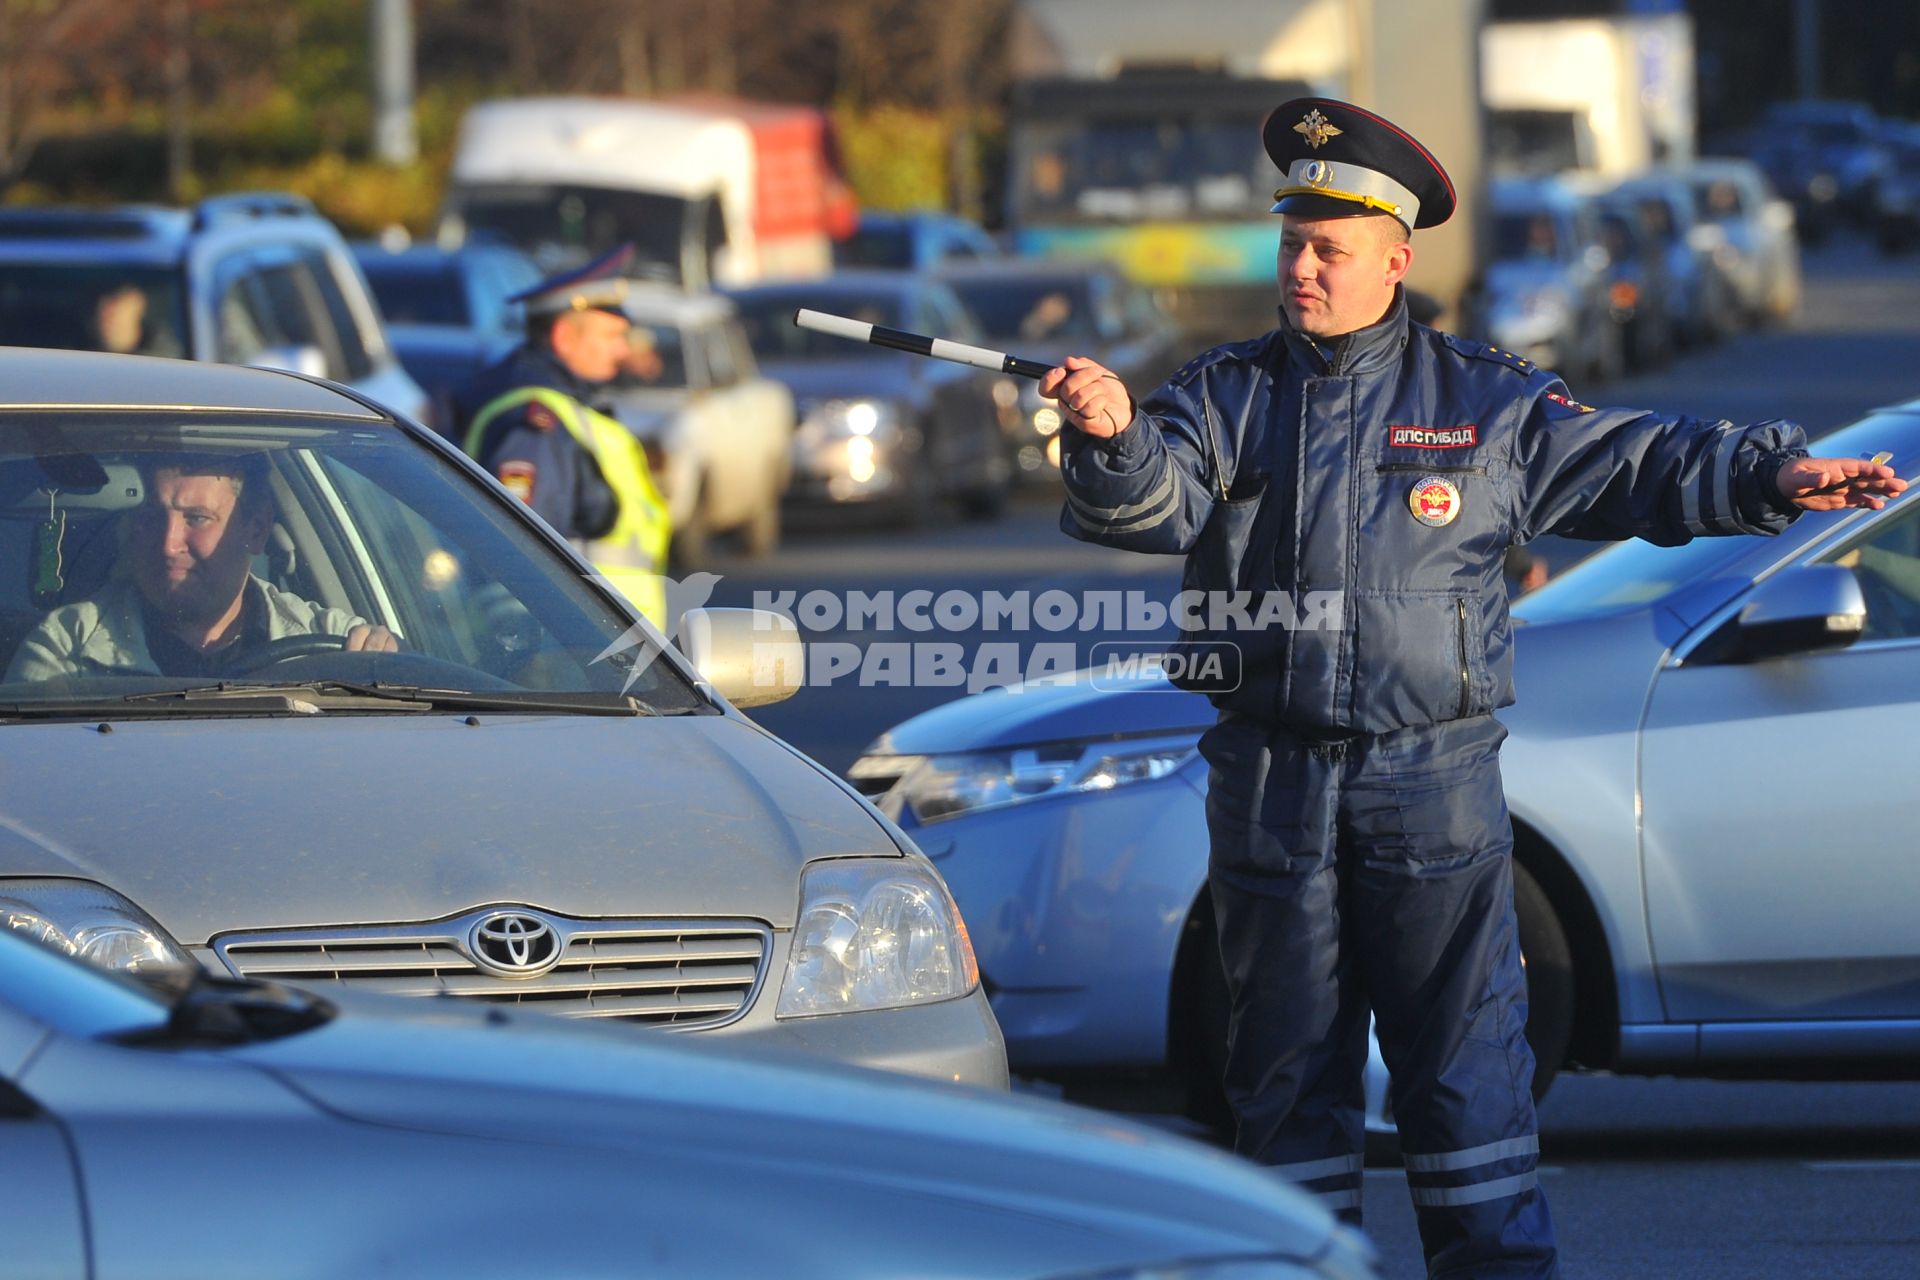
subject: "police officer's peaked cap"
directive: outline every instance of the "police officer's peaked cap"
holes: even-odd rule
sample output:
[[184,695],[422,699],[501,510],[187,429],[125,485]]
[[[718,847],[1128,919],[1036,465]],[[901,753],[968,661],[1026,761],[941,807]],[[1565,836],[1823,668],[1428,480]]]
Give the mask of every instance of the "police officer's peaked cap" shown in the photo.
[[1308,97],[1286,102],[1269,114],[1261,130],[1266,151],[1284,175],[1271,212],[1321,218],[1383,212],[1398,218],[1409,230],[1440,225],[1450,217],[1456,205],[1454,188],[1440,163],[1413,136],[1376,114],[1335,99]]
[[530,316],[548,316],[575,311],[598,310],[624,315],[623,305],[632,283],[628,273],[635,255],[634,246],[626,244],[581,267],[549,278],[510,297],[509,302],[524,303]]

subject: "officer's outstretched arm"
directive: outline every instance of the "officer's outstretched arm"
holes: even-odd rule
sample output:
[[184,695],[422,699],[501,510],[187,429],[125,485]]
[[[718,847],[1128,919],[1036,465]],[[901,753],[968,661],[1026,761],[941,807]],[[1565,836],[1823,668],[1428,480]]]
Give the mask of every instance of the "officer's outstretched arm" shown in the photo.
[[1574,402],[1556,377],[1539,372],[1532,377],[1514,454],[1516,506],[1512,521],[1516,537],[1523,541],[1544,533],[1603,540],[1637,537],[1662,545],[1678,545],[1701,535],[1770,534],[1783,530],[1798,514],[1772,484],[1784,459],[1806,456],[1804,433],[1794,424],[1775,420],[1747,426],[1626,409],[1596,409]]
[[[1067,495],[1060,526],[1075,538],[1126,549],[1180,555],[1190,550],[1205,524],[1220,487],[1214,459],[1233,445],[1212,432],[1225,430],[1224,424],[1210,421],[1202,374],[1184,371],[1137,405],[1128,396],[1120,413],[1111,412],[1113,401],[1084,401],[1094,430],[1102,430],[1110,417],[1126,419],[1099,436],[1070,423],[1061,431],[1062,471]],[[1056,388],[1064,381],[1050,378]]]

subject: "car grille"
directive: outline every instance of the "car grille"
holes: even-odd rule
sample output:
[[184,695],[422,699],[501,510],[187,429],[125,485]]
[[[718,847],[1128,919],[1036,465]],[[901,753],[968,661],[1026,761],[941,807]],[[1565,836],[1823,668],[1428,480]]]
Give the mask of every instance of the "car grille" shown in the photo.
[[470,939],[476,924],[497,912],[492,909],[430,924],[226,935],[214,941],[213,950],[233,974],[322,988],[329,984],[382,994],[453,997],[513,1005],[549,1013],[696,1029],[718,1025],[741,1015],[749,1005],[765,973],[772,933],[765,925],[748,921],[575,920],[529,911],[558,934],[559,958],[548,971],[528,978],[495,974],[476,960]]

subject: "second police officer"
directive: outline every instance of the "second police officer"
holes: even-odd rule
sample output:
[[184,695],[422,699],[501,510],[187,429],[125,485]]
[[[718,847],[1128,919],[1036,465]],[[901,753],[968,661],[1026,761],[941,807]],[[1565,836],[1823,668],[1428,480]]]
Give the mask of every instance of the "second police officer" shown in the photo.
[[628,245],[578,269],[547,279],[508,300],[525,304],[528,332],[523,344],[458,391],[454,401],[455,440],[507,488],[580,548],[597,569],[658,627],[667,626],[664,580],[670,532],[668,513],[637,440],[622,424],[591,406],[599,389],[617,376],[629,351],[630,320],[624,309],[632,249]]
[[1241,1152],[1296,1179],[1349,1221],[1359,1221],[1364,1133],[1361,1090],[1370,1006],[1391,1080],[1408,1182],[1431,1275],[1487,1277],[1556,1275],[1555,1233],[1537,1178],[1537,1138],[1511,875],[1512,837],[1497,762],[1505,732],[1492,713],[1512,701],[1510,628],[1502,572],[1507,548],[1545,533],[1677,544],[1699,535],[1778,533],[1803,510],[1880,505],[1906,487],[1889,468],[1857,460],[1808,458],[1801,429],[1781,421],[1749,426],[1578,404],[1557,377],[1518,358],[1409,321],[1402,282],[1413,256],[1408,233],[1448,219],[1456,198],[1444,169],[1418,141],[1385,119],[1345,102],[1306,97],[1275,109],[1262,135],[1279,170],[1281,326],[1260,337],[1206,351],[1138,405],[1108,369],[1074,356],[1040,385],[1066,409],[1064,531],[1111,546],[1188,556],[1184,587],[1210,593],[1252,592],[1255,617],[1270,598],[1331,594],[1323,625],[1216,632],[1203,638],[1239,646],[1238,686],[1211,690],[1220,721],[1200,742],[1209,766],[1210,883],[1231,1004],[1226,1083]]

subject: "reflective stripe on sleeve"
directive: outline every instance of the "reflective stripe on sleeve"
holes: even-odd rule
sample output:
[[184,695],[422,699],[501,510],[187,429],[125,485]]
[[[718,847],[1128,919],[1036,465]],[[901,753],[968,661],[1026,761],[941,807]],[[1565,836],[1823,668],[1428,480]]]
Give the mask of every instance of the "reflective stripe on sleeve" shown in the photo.
[[1515,1157],[1539,1154],[1538,1135],[1526,1135],[1459,1151],[1425,1154],[1403,1153],[1403,1162],[1409,1173],[1423,1173],[1456,1171]]
[[1343,1209],[1356,1209],[1361,1207],[1362,1193],[1357,1187],[1344,1190],[1320,1192],[1311,1192],[1328,1211],[1337,1211]]
[[[1159,519],[1163,519],[1177,503],[1172,458],[1164,457],[1165,471],[1160,481],[1146,498],[1139,503],[1122,505],[1117,507],[1104,507],[1088,502],[1068,491],[1067,498],[1070,507],[1104,526],[1110,527],[1122,521],[1159,512]],[[1152,526],[1135,524],[1128,528]]]
[[1713,500],[1715,517],[1724,524],[1732,524],[1738,518],[1731,501],[1731,477],[1733,460],[1745,439],[1745,431],[1730,425],[1722,431],[1713,453]]
[[1468,1205],[1518,1195],[1534,1188],[1538,1180],[1537,1172],[1531,1171],[1512,1177],[1455,1187],[1410,1187],[1412,1203],[1420,1207],[1452,1207]]

